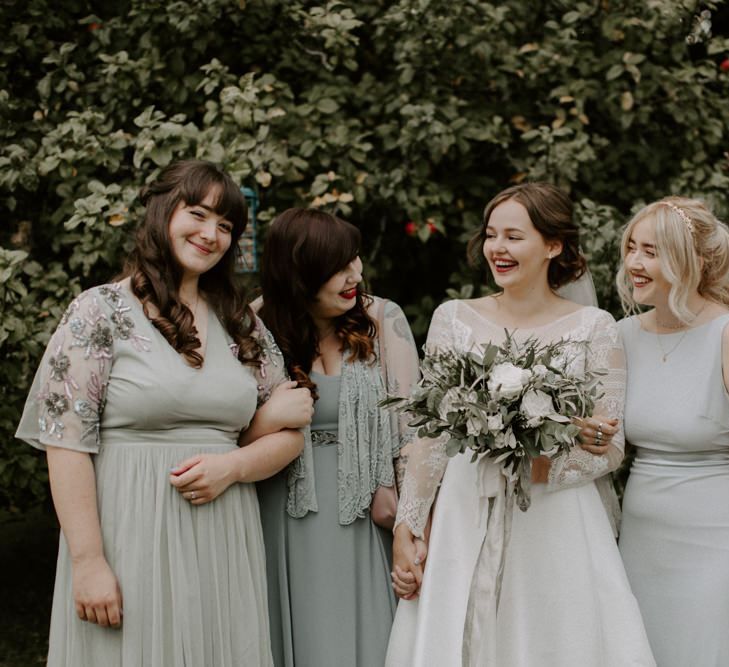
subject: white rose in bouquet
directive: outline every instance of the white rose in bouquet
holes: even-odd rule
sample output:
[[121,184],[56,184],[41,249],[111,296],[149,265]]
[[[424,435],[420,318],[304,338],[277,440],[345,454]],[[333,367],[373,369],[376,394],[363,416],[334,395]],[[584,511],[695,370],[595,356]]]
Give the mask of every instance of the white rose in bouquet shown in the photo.
[[503,430],[504,427],[503,418],[501,414],[487,416],[487,427],[489,431],[496,432]]
[[544,379],[549,371],[547,367],[542,364],[538,364],[532,367],[531,372],[534,377],[538,379]]
[[530,372],[513,364],[508,362],[496,364],[492,369],[487,384],[489,390],[492,394],[509,399],[516,398],[520,393],[530,378]]
[[527,419],[527,427],[534,427],[538,426],[543,422],[545,418],[555,413],[554,405],[551,397],[543,391],[533,389],[526,392],[522,398],[520,411]]

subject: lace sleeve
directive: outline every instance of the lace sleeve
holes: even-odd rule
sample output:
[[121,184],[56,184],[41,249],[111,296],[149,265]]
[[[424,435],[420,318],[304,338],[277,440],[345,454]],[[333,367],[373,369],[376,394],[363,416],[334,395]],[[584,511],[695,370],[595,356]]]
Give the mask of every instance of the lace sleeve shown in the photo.
[[82,293],[69,306],[48,345],[36,375],[18,428],[17,437],[40,449],[52,446],[90,453],[98,453],[100,447],[99,428],[113,356],[113,344],[120,325],[130,321],[122,305],[113,312],[118,318],[110,318],[104,303],[114,291],[108,287],[99,287]]
[[609,416],[619,420],[619,431],[615,434],[605,455],[595,456],[576,445],[567,453],[553,460],[549,473],[548,488],[552,490],[573,486],[578,486],[603,476],[618,468],[624,456],[624,440],[623,419],[625,395],[626,371],[624,352],[620,339],[617,324],[608,313],[601,311],[595,322],[586,361],[586,368],[596,370],[603,370],[608,373],[601,378],[603,396],[596,405],[594,414]]
[[[395,525],[405,523],[413,535],[423,537],[424,532],[431,506],[445,470],[448,459],[445,449],[447,435],[434,439],[415,436],[410,447],[410,453],[404,477]],[[435,350],[453,346],[452,323],[454,312],[451,301],[440,306],[434,313],[429,330],[425,349],[427,353]]]
[[[387,395],[408,396],[419,379],[419,363],[417,351],[409,324],[401,308],[393,301],[385,301],[382,305],[382,312],[379,322],[380,362]],[[409,419],[406,414],[391,411],[391,430],[393,438],[392,450],[396,457],[395,468],[398,490],[400,490],[409,452],[409,446],[415,435],[414,429],[408,425]]]

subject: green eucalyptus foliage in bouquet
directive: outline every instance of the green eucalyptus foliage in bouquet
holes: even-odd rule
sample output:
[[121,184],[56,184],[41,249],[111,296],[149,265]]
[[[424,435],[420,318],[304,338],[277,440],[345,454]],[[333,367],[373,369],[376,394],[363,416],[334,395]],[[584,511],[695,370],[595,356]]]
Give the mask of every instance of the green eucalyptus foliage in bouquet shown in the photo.
[[505,341],[500,345],[488,343],[465,354],[451,350],[440,350],[426,355],[422,365],[422,378],[410,397],[391,397],[382,403],[413,416],[410,425],[418,428],[419,437],[437,438],[447,434],[446,451],[450,457],[470,449],[473,463],[485,456],[500,464],[508,481],[512,483],[520,508],[525,511],[530,503],[531,460],[540,456],[555,456],[571,448],[580,429],[573,420],[591,415],[601,395],[599,380],[604,371],[583,371],[583,364],[575,363],[587,351],[588,343],[563,340],[543,344],[532,338],[520,344],[507,330]]

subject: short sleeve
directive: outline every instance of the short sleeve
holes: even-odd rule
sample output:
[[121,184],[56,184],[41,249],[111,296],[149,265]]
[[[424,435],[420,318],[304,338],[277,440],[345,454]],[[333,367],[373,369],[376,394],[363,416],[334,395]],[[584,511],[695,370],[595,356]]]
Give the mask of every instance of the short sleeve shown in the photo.
[[269,399],[274,389],[288,378],[283,356],[271,333],[260,318],[256,315],[256,323],[253,334],[261,346],[261,352],[260,365],[255,368],[254,374],[257,382],[259,407]]
[[113,326],[98,287],[81,294],[70,304],[48,345],[36,374],[15,436],[40,449],[52,446],[97,454],[100,446],[99,429],[113,357]]

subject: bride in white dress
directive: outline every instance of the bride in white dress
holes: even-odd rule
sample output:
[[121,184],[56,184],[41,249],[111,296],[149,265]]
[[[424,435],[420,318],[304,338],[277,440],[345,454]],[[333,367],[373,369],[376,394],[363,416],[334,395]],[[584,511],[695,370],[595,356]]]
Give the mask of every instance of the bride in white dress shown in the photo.
[[[502,342],[507,328],[519,339],[590,341],[587,349],[577,346],[569,362],[571,370],[604,369],[602,397],[592,418],[584,421],[581,444],[555,460],[537,459],[532,470],[532,506],[524,513],[506,500],[505,481],[498,466],[488,459],[472,464],[470,452],[448,459],[443,440],[421,440],[411,455],[398,510],[394,548],[394,585],[400,601],[392,631],[386,665],[390,667],[620,667],[655,665],[635,599],[631,592],[615,541],[618,503],[608,475],[623,459],[622,419],[625,382],[624,357],[615,321],[608,313],[560,298],[554,291],[586,271],[568,197],[552,185],[535,183],[514,186],[500,193],[486,207],[483,227],[469,246],[482,255],[502,292],[495,296],[446,302],[434,312],[425,350],[450,349],[464,352],[486,342]],[[438,487],[425,568],[418,562],[419,546]],[[414,576],[420,597],[409,596],[408,579]]]

